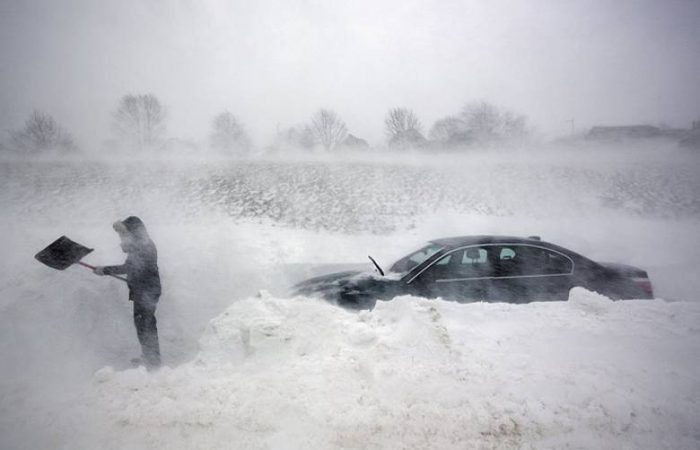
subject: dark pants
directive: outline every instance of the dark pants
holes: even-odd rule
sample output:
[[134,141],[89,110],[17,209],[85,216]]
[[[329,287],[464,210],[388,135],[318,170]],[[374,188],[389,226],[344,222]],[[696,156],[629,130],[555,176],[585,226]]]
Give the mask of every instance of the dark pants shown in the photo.
[[160,366],[160,353],[158,336],[157,331],[157,323],[155,315],[156,306],[156,302],[142,302],[134,301],[134,321],[139,342],[141,346],[144,361],[148,367],[156,367]]

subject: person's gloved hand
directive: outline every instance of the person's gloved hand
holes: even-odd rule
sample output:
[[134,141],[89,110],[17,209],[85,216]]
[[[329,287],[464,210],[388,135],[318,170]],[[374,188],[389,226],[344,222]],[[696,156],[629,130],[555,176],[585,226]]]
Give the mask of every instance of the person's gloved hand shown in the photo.
[[101,276],[105,275],[103,266],[98,266],[93,269],[93,273],[94,273]]

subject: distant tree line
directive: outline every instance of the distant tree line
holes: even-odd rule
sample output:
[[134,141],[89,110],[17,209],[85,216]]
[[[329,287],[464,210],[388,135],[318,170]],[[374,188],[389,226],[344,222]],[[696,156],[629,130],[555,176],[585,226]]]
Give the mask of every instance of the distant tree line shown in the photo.
[[74,140],[71,134],[64,130],[53,117],[49,114],[39,110],[34,110],[29,116],[20,130],[9,131],[9,142],[7,147],[17,153],[28,155],[36,155],[52,151],[58,151],[64,153],[73,152],[77,148]]
[[459,113],[439,119],[431,126],[427,139],[424,135],[421,123],[414,112],[407,108],[397,108],[389,110],[385,119],[385,127],[389,146],[396,148],[433,149],[443,149],[466,148],[477,145],[502,144],[519,142],[530,136],[531,132],[528,128],[525,116],[513,112],[482,101],[467,103]]
[[164,137],[167,114],[166,109],[155,95],[151,94],[134,95],[130,94],[123,96],[114,112],[112,118],[112,128],[115,135],[120,142],[129,146],[140,152],[146,149],[151,149],[162,142]]
[[[530,137],[532,133],[525,116],[482,101],[467,103],[458,114],[441,118],[434,123],[426,137],[420,120],[414,111],[405,107],[392,108],[387,112],[384,121],[386,144],[389,148],[401,150],[413,149],[418,150],[457,149],[496,144],[506,144],[520,142]],[[327,109],[321,109],[313,116],[308,124],[300,125],[279,131],[273,149],[290,147],[309,150],[319,148],[329,152],[339,149],[364,149],[369,147],[366,141],[348,133],[346,125],[336,113]]]
[[[441,118],[433,124],[426,137],[422,123],[415,111],[405,107],[390,108],[384,118],[386,145],[390,149],[427,151],[439,149],[456,149],[521,141],[531,135],[525,116],[482,101],[466,103],[459,113]],[[176,151],[186,147],[194,151],[202,151],[200,143],[167,137],[168,109],[153,93],[141,94],[128,94],[121,97],[111,115],[112,139],[107,143],[110,150],[143,154],[159,151]],[[294,150],[332,152],[370,149],[367,141],[350,133],[347,125],[334,110],[323,108],[314,113],[306,123],[278,130],[274,140],[267,150],[274,151]],[[52,152],[67,154],[79,149],[72,135],[67,131],[48,113],[35,109],[20,129],[10,131],[8,141],[0,146],[0,152],[26,155],[37,155]],[[223,155],[244,155],[252,151],[254,146],[241,119],[226,109],[211,118],[207,147]]]

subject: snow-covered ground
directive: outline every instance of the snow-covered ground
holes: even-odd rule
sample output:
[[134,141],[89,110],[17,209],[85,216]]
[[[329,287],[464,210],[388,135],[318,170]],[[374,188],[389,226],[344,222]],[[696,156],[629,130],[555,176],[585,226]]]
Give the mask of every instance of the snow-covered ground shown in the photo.
[[[319,160],[249,161],[221,164],[0,162],[2,222],[0,272],[0,441],[2,448],[603,448],[700,448],[700,278],[700,199],[699,161],[691,155],[642,152],[635,155],[565,153],[538,158],[525,154],[463,158],[406,158],[402,161]],[[598,260],[634,264],[649,270],[658,300],[614,302],[582,290],[573,290],[569,302],[525,304],[458,304],[415,298],[398,298],[369,312],[351,313],[310,298],[290,298],[285,289],[313,264],[364,263],[369,253],[384,265],[433,237],[477,233],[537,235]],[[127,361],[139,353],[124,285],[77,267],[58,273],[35,262],[32,255],[62,233],[97,250],[85,260],[99,265],[123,260],[111,223],[132,213],[143,217],[158,246],[165,291],[157,314],[165,367],[156,374],[129,368]]]
[[[574,290],[569,302],[515,306],[504,304],[461,305],[415,298],[401,298],[382,303],[371,313],[352,314],[309,299],[252,298],[235,303],[212,322],[200,343],[201,351],[192,362],[151,375],[142,370],[116,371],[108,367],[97,372],[77,410],[98,422],[82,443],[100,442],[117,447],[138,447],[152,444],[166,448],[416,448],[457,449],[468,448],[697,448],[700,443],[697,364],[700,345],[700,303],[632,302],[616,303],[588,292]],[[55,436],[58,442],[73,445],[77,442],[59,426]]]

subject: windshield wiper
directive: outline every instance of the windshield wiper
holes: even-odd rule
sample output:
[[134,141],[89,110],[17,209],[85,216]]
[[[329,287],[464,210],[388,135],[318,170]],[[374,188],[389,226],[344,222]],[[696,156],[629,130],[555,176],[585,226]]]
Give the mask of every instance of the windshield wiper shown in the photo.
[[376,261],[370,256],[368,254],[368,257],[377,269],[381,276],[383,276],[385,275],[383,271]]

